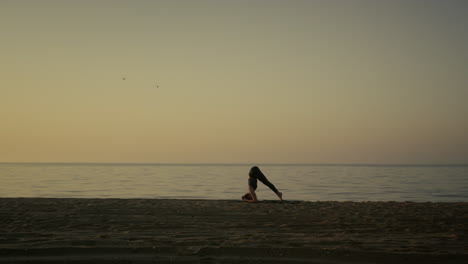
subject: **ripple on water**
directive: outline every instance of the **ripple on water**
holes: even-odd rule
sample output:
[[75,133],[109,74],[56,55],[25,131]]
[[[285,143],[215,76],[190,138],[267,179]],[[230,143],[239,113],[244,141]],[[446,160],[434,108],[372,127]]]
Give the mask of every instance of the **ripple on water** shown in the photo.
[[[250,165],[206,165],[202,166],[188,165],[177,166],[173,165],[157,165],[80,164],[0,164],[0,196],[5,197],[36,197],[145,198],[237,199],[247,191],[247,175]],[[397,166],[292,166],[266,165],[260,167],[271,182],[290,200],[363,200],[426,201],[468,201],[468,166],[446,167],[415,166],[411,167]],[[260,199],[277,199],[276,195],[260,182],[257,192]]]

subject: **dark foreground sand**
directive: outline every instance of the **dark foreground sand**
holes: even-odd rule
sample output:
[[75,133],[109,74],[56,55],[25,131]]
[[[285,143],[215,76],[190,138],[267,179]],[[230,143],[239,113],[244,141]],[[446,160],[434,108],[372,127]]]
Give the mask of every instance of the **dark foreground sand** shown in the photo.
[[148,199],[73,199],[1,198],[0,203],[0,263],[468,263],[468,203],[361,202],[283,202],[269,201],[253,204],[229,200],[170,200]]

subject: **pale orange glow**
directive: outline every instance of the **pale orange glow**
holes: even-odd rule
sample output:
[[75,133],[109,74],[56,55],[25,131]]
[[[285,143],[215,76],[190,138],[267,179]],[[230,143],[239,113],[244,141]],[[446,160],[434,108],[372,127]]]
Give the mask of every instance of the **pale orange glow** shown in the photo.
[[468,163],[468,67],[467,4],[456,1],[214,1],[100,1],[0,1],[1,58],[0,69],[0,162],[145,162],[168,163]]

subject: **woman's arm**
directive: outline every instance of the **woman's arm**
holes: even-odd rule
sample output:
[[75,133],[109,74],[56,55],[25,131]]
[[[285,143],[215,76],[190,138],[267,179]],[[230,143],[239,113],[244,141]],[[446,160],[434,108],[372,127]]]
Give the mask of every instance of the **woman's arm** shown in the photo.
[[249,187],[249,191],[251,195],[252,199],[253,200],[247,200],[250,202],[257,202],[258,200],[254,189],[250,186]]

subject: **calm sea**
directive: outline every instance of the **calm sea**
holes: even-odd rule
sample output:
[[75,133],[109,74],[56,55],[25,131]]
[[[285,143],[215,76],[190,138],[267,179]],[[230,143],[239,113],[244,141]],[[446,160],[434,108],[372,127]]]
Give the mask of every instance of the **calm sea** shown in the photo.
[[[167,198],[190,199],[239,199],[247,190],[247,181],[250,165],[174,165],[152,164],[16,164],[0,163],[0,197],[115,198]],[[468,201],[468,166],[418,166],[334,165],[258,165],[267,177],[284,195],[284,199],[315,201],[319,200],[354,201]],[[257,193],[260,199],[277,199],[273,192],[259,182]]]

